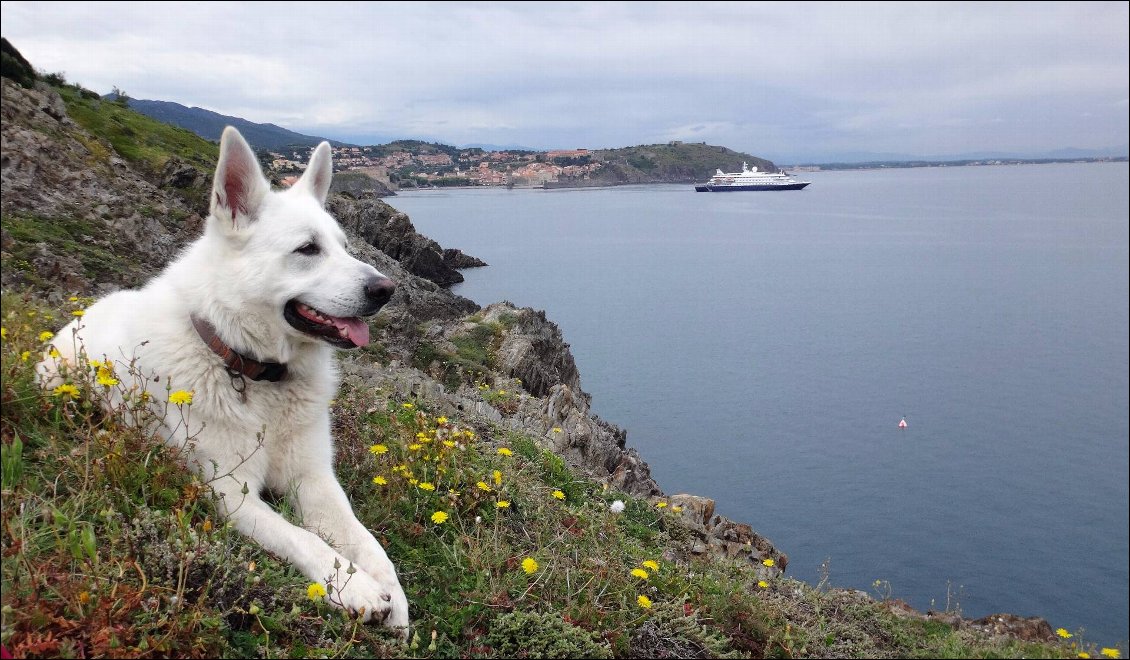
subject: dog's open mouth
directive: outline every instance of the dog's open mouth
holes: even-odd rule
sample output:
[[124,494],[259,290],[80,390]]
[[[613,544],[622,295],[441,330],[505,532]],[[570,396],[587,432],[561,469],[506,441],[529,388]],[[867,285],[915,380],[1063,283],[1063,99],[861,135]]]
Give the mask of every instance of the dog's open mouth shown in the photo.
[[319,338],[335,346],[342,348],[352,348],[366,346],[369,342],[369,329],[367,324],[361,317],[335,317],[319,311],[305,304],[292,299],[284,306],[284,317],[290,325],[302,332]]

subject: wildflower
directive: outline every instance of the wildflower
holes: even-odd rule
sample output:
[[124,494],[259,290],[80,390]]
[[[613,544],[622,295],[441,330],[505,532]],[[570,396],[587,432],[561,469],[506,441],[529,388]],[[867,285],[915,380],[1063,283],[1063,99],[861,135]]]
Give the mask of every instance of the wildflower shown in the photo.
[[503,396],[504,396],[507,394],[506,390],[504,390],[500,389],[499,391],[498,389],[498,395]]
[[490,486],[486,483],[480,480],[476,485],[480,490],[488,492],[492,490]]
[[307,596],[311,601],[316,601],[325,597],[327,593],[325,588],[321,583],[313,582],[307,587]]
[[213,524],[210,518],[207,518],[202,525],[202,530],[206,533],[210,532],[213,528]]
[[530,557],[526,557],[522,562],[522,567],[524,571],[528,574],[533,574],[538,570],[539,566],[537,561]]
[[117,385],[120,381],[112,376],[113,374],[112,370],[104,366],[102,366],[97,369],[97,381],[100,385],[109,386]]
[[502,473],[498,470],[493,470],[493,480],[496,485],[501,485],[502,481]]
[[637,603],[641,608],[646,609],[650,609],[652,606],[652,601],[647,597],[643,595],[639,595],[637,598]]
[[445,522],[449,517],[447,513],[442,511],[436,511],[431,517],[432,522],[436,524],[441,524]]
[[672,507],[672,511],[676,513],[682,512],[683,508],[682,506],[675,505],[677,506]]
[[1060,638],[1067,639],[1073,637],[1073,634],[1069,632],[1064,628],[1058,628],[1055,632]]
[[25,350],[21,353],[20,357],[21,361],[27,362],[29,359],[31,354],[30,351]]
[[661,501],[656,503],[656,507],[662,509],[662,508],[666,508],[669,504],[665,501]]
[[406,474],[406,477],[408,477],[408,481],[410,485],[417,485],[419,482],[419,480]]
[[416,451],[422,449],[423,445],[422,445],[418,443],[413,443],[409,445],[408,444],[408,449],[412,451]]
[[84,316],[85,312],[84,310],[74,310],[73,312],[72,310],[72,315],[76,317],[80,317]]
[[415,407],[414,404],[406,402],[406,403],[401,404],[403,405],[401,406],[407,410],[411,410]]
[[443,440],[443,445],[448,448],[454,448],[457,444],[453,441],[449,440]]
[[1085,659],[1089,659],[1091,657],[1089,653],[1083,652],[1079,652],[1077,656],[1079,658]]
[[438,425],[445,425],[448,421],[447,417],[441,416],[436,419],[437,426]]
[[562,431],[563,430],[559,427],[554,427],[552,430],[552,432],[557,433],[561,433]]
[[6,339],[7,337],[7,329],[4,327],[0,327],[0,339]]
[[436,486],[428,482],[422,482],[417,485],[421,490],[430,491],[434,491]]
[[49,349],[49,356],[54,359],[59,359],[61,356],[60,352],[53,346]]
[[642,580],[647,580],[649,577],[649,573],[639,568],[634,568],[630,573],[632,576]]
[[370,452],[375,455],[380,455],[388,452],[388,448],[386,445],[378,443],[370,446],[369,449]]
[[773,567],[775,564],[774,560],[770,558],[768,558],[764,560],[763,559],[762,564],[767,567]]
[[65,396],[73,398],[79,396],[79,391],[77,387],[70,383],[57,386],[53,391],[53,395],[57,397],[61,396]]
[[659,571],[660,566],[656,561],[652,560],[645,560],[640,564],[644,567],[649,569],[654,572]]
[[1113,648],[1103,647],[1101,650],[1101,654],[1110,658],[1116,659],[1121,657],[1120,652],[1117,648]]
[[510,502],[505,500],[501,500],[496,503],[496,508],[509,508],[510,504]]
[[171,393],[169,397],[169,402],[178,405],[191,405],[193,398],[194,391],[177,390]]
[[610,512],[617,514],[623,512],[625,508],[624,502],[620,500],[615,500],[610,506]]
[[759,588],[765,589],[763,588],[768,588],[769,584],[769,583],[764,580],[760,580],[757,584]]
[[497,453],[504,456],[512,456],[512,452],[509,448],[502,447],[497,450]]
[[563,491],[559,490],[554,490],[552,493],[552,497],[559,500],[565,500],[566,497]]
[[47,341],[55,337],[53,332],[45,330],[38,334],[38,341],[42,343]]
[[473,440],[476,437],[474,432],[473,432],[469,430],[465,430],[463,433],[469,440]]
[[381,475],[373,476],[372,482],[377,485],[387,485],[387,479]]

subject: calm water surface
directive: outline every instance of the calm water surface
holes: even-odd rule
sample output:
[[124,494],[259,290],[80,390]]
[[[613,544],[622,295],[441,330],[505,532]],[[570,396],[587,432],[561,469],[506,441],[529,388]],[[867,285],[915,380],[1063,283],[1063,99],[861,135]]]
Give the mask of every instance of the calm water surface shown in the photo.
[[546,310],[570,342],[596,413],[626,428],[665,491],[712,496],[720,513],[750,523],[790,556],[789,574],[815,583],[827,558],[833,585],[869,590],[876,579],[889,581],[894,595],[920,608],[945,607],[948,593],[968,617],[1004,611],[1041,617],[1107,645],[1128,638],[1128,618],[1128,166],[1121,163],[811,173],[808,190],[782,193],[695,194],[690,186],[646,186],[574,191],[472,190],[412,192],[388,199],[428,236],[486,260],[491,267],[464,271],[467,281],[454,290],[483,304],[503,300]]

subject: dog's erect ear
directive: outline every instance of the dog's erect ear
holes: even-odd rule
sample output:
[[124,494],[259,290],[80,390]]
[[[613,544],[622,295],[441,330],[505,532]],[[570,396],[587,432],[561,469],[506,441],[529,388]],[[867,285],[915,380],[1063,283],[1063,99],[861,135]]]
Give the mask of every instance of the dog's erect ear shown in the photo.
[[257,158],[249,145],[235,128],[228,126],[223,132],[220,145],[220,153],[214,180],[211,203],[211,214],[224,225],[236,229],[244,228],[257,219],[258,209],[265,195],[270,189],[269,184],[263,175]]
[[331,148],[328,142],[323,141],[313,152],[306,170],[294,187],[304,189],[312,195],[324,206],[330,188],[332,177],[332,161]]

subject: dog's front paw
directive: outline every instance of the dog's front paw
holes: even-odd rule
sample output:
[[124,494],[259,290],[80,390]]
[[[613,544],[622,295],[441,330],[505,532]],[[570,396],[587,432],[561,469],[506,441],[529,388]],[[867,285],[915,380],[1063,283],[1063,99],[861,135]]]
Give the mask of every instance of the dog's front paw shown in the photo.
[[356,615],[364,622],[376,622],[397,629],[403,639],[407,639],[409,622],[407,601],[402,589],[398,583],[389,584],[379,581],[362,571],[357,571],[334,586],[327,598],[330,603]]

